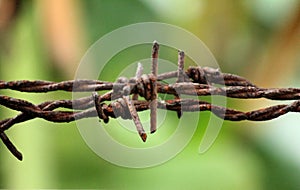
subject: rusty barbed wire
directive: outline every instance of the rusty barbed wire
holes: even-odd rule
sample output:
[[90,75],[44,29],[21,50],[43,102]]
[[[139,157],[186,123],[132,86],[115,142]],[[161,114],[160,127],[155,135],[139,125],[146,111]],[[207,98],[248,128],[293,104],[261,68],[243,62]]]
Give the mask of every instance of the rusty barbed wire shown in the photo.
[[[25,100],[2,95],[0,95],[0,105],[13,110],[19,111],[20,114],[12,118],[5,119],[0,121],[0,137],[4,144],[15,157],[22,161],[22,155],[4,132],[14,125],[31,119],[38,118],[53,122],[69,122],[85,118],[93,117],[97,117],[105,123],[108,123],[110,118],[115,118],[120,117],[124,119],[133,119],[138,133],[143,141],[146,141],[147,135],[142,125],[137,112],[150,109],[151,125],[150,133],[156,132],[156,109],[164,109],[177,112],[178,119],[185,112],[210,111],[218,117],[225,120],[236,121],[248,120],[253,121],[264,121],[273,119],[290,112],[300,112],[300,88],[260,88],[244,78],[236,75],[220,72],[220,70],[208,67],[190,67],[184,72],[184,51],[178,51],[178,71],[157,74],[158,53],[159,45],[154,41],[152,53],[152,70],[150,74],[143,74],[142,64],[138,64],[137,72],[135,77],[128,79],[121,76],[115,83],[111,82],[95,80],[73,80],[58,82],[45,81],[39,80],[31,81],[27,80],[11,81],[0,81],[0,90],[11,90],[32,93],[45,93],[53,91],[80,92],[92,92],[90,96],[80,98],[71,100],[59,100],[47,101],[37,105]],[[229,108],[218,106],[205,101],[198,100],[198,96],[223,96],[231,98],[244,99],[266,98],[272,100],[296,100],[290,104],[281,104],[247,112],[244,112]],[[169,94],[174,96],[174,99],[164,100],[158,100],[158,94]],[[168,84],[164,81],[171,78],[177,78],[175,84]],[[180,97],[184,95],[196,96],[196,99],[184,99]],[[99,96],[98,91],[109,91],[110,91]],[[68,111],[55,110],[59,108],[66,108]]]

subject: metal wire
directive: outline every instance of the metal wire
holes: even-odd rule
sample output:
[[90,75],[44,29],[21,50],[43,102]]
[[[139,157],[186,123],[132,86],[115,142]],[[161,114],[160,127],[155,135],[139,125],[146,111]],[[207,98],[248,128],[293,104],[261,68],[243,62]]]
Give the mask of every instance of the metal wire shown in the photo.
[[[264,121],[273,119],[290,112],[300,112],[300,88],[260,88],[250,82],[242,77],[232,74],[222,73],[217,69],[206,67],[190,67],[184,72],[184,55],[183,51],[179,51],[178,60],[178,71],[157,74],[154,70],[151,74],[142,74],[143,67],[139,64],[135,77],[129,79],[121,78],[115,83],[96,80],[75,80],[56,82],[38,80],[34,81],[25,80],[17,81],[0,81],[0,90],[10,89],[16,91],[32,93],[45,93],[53,91],[82,92],[94,92],[89,96],[71,100],[59,100],[49,101],[36,105],[28,101],[3,95],[0,95],[0,105],[20,112],[20,114],[12,118],[4,119],[0,121],[0,137],[4,144],[15,157],[22,161],[22,155],[16,148],[4,132],[17,123],[24,122],[36,118],[41,118],[48,121],[55,122],[69,122],[90,117],[98,117],[106,123],[112,118],[120,117],[124,119],[133,119],[136,125],[137,131],[143,141],[146,141],[147,136],[139,119],[137,112],[155,108],[151,117],[155,117],[151,123],[151,132],[155,132],[156,128],[156,109],[164,109],[177,112],[178,118],[180,118],[183,112],[210,111],[214,114],[222,119],[234,121],[250,120],[253,121]],[[264,98],[272,100],[296,100],[292,103],[278,105],[247,112],[244,112],[212,104],[208,102],[198,100],[197,96],[225,96],[230,98],[245,99]],[[160,101],[156,98],[158,94],[169,94],[174,95],[174,99]],[[172,84],[167,84],[162,81],[170,78],[177,78],[176,83]],[[196,96],[196,99],[181,99],[180,95],[189,95]],[[158,49],[155,49],[156,53],[152,58],[158,59]],[[57,108],[67,108],[69,111],[58,111]],[[97,92],[110,90],[100,96]],[[153,49],[159,45],[154,43]],[[143,99],[138,101],[138,96]],[[156,59],[153,64],[157,64]]]

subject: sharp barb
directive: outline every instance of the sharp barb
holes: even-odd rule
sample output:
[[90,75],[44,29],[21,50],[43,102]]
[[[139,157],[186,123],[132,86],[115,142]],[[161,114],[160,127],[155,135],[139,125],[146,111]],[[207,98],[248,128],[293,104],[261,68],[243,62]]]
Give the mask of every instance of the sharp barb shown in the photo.
[[150,108],[150,129],[151,133],[154,133],[157,129],[157,84],[158,66],[158,56],[159,44],[155,41],[154,40],[152,51],[152,73],[151,71],[152,77],[152,81],[151,79],[152,87],[151,101]]
[[178,68],[177,79],[177,83],[184,82],[184,61],[185,53],[183,51],[179,50],[178,51]]
[[129,96],[124,96],[123,98],[125,101],[127,105],[132,118],[136,127],[137,131],[139,135],[143,141],[144,143],[146,140],[147,136],[145,132],[139,117],[136,110],[135,106],[134,106],[132,101],[129,98]]

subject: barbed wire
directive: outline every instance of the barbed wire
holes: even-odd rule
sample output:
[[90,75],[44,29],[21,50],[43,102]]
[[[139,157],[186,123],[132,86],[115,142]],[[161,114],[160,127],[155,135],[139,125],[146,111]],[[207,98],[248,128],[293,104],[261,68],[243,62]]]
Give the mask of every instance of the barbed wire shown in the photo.
[[[0,95],[0,105],[21,112],[16,117],[0,120],[0,137],[4,144],[15,157],[22,161],[22,155],[10,140],[4,132],[14,125],[36,118],[41,118],[48,121],[55,122],[69,122],[85,118],[96,117],[108,124],[110,118],[115,118],[132,119],[136,126],[137,131],[143,141],[146,141],[147,135],[142,125],[137,112],[150,109],[150,133],[156,132],[156,109],[163,109],[177,112],[178,119],[185,112],[210,111],[218,117],[225,120],[236,121],[248,120],[253,121],[264,121],[273,119],[290,112],[300,112],[300,88],[260,88],[244,78],[236,75],[220,72],[220,70],[208,67],[190,67],[184,72],[184,51],[178,51],[178,70],[161,74],[157,74],[158,53],[159,47],[158,43],[154,42],[152,53],[152,70],[150,74],[143,74],[143,68],[141,64],[138,64],[136,76],[129,79],[121,77],[115,82],[111,82],[95,80],[73,80],[57,82],[37,80],[33,81],[26,80],[12,81],[0,81],[0,90],[10,89],[16,91],[32,93],[45,93],[53,91],[80,92],[92,92],[90,96],[69,100],[59,100],[47,101],[40,104],[36,105],[26,100]],[[245,112],[212,104],[205,101],[198,100],[198,96],[222,96],[231,98],[244,99],[266,98],[272,100],[296,100],[290,104],[281,104],[247,112]],[[175,99],[161,100],[158,99],[158,94],[166,94],[173,95]],[[172,78],[177,78],[175,84],[169,84],[164,81]],[[193,96],[196,98],[181,98],[183,95]],[[69,111],[61,111],[56,109],[65,108]],[[102,95],[97,94],[100,91],[105,91]]]

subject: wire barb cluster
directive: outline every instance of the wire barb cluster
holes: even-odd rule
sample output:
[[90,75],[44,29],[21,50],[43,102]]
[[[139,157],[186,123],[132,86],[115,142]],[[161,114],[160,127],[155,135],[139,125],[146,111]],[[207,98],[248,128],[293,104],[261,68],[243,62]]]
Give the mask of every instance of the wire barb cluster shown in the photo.
[[[176,112],[179,119],[184,112],[210,111],[214,114],[222,119],[234,121],[250,120],[253,121],[262,121],[274,119],[289,112],[300,112],[300,88],[260,88],[244,78],[236,75],[220,72],[220,70],[208,67],[190,67],[184,72],[184,52],[179,50],[178,53],[178,70],[170,72],[158,74],[158,56],[159,44],[154,42],[152,50],[152,69],[150,74],[143,74],[143,67],[139,62],[135,77],[128,79],[120,76],[116,83],[96,80],[74,80],[58,82],[42,81],[38,80],[34,81],[23,80],[19,81],[0,81],[0,90],[10,89],[15,91],[35,93],[44,93],[52,91],[83,92],[92,92],[90,96],[71,100],[59,100],[47,101],[37,105],[25,100],[2,95],[0,95],[0,105],[21,112],[16,117],[0,120],[0,137],[4,144],[15,157],[22,161],[22,155],[10,140],[4,132],[17,123],[24,122],[36,118],[41,118],[53,122],[69,122],[80,119],[91,117],[97,117],[105,123],[108,123],[110,118],[115,118],[120,117],[124,119],[132,119],[135,123],[137,132],[143,141],[146,141],[147,135],[143,127],[139,117],[138,112],[150,109],[150,133],[156,132],[156,117],[157,109],[164,109]],[[262,98],[274,100],[296,100],[292,103],[278,105],[247,112],[244,112],[212,104],[205,101],[198,100],[197,96],[223,96],[231,98],[247,99]],[[169,94],[174,96],[174,99],[164,100],[158,100],[158,94]],[[177,81],[173,84],[168,84],[162,81],[175,77]],[[196,96],[196,99],[183,99],[180,95],[185,95]],[[61,111],[56,109],[66,107],[69,111]],[[106,91],[110,91],[99,95],[98,91]]]

